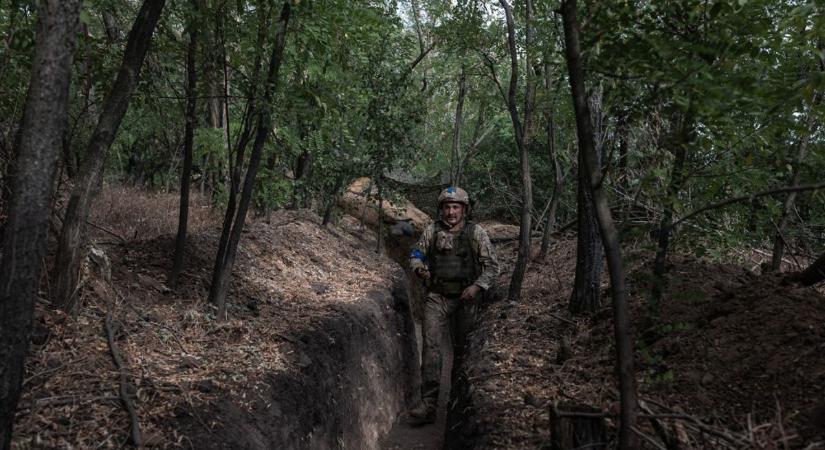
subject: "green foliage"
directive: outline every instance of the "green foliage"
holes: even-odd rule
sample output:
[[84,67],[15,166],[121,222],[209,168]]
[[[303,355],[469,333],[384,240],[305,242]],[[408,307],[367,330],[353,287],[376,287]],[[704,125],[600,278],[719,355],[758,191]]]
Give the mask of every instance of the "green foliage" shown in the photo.
[[[672,207],[676,218],[710,203],[787,184],[796,166],[804,183],[818,180],[825,169],[825,109],[820,106],[825,84],[825,19],[821,2],[766,0],[691,0],[679,2],[639,1],[580,2],[587,72],[607,173],[606,183],[618,217],[635,225],[622,235],[644,241],[666,207]],[[458,130],[465,185],[477,201],[476,216],[518,221],[519,165],[511,124],[502,95],[511,74],[502,11],[497,1],[377,1],[312,0],[296,2],[275,102],[275,125],[264,155],[255,204],[265,210],[299,204],[323,209],[356,177],[392,173],[411,179],[436,177],[446,182],[451,169],[459,73],[467,75],[462,127]],[[107,163],[108,177],[173,190],[179,175],[183,129],[185,58],[190,29],[199,40],[194,182],[202,182],[219,204],[225,196],[238,142],[252,98],[259,101],[280,2],[245,0],[226,2],[169,2],[130,106]],[[536,115],[530,152],[537,219],[552,193],[554,173],[548,150],[547,120],[554,117],[556,154],[566,177],[558,213],[561,224],[575,217],[576,132],[571,106],[557,1],[535,0],[535,41],[527,48],[524,2],[514,2],[521,78],[517,90],[521,106],[528,74],[536,83]],[[84,3],[82,34],[75,57],[69,134],[63,164],[69,177],[77,170],[118,66],[126,34],[139,4],[122,0],[93,0]],[[784,199],[782,195],[734,205],[695,218],[677,229],[675,248],[704,257],[724,259],[743,245],[769,248]],[[12,144],[26,90],[34,42],[35,1],[0,2],[0,179],[5,180],[13,153]],[[786,232],[789,244],[818,252],[825,244],[825,193],[799,195]],[[693,124],[683,182],[676,196],[669,195],[675,135],[686,118]],[[627,171],[619,167],[619,143],[628,144]],[[109,35],[104,17],[113,18],[118,34]],[[806,158],[797,162],[798,148],[807,145]],[[530,54],[535,66],[525,67],[525,55]],[[297,161],[310,161],[301,175]],[[550,86],[544,86],[545,71],[549,71]],[[228,146],[224,124],[231,130]]]

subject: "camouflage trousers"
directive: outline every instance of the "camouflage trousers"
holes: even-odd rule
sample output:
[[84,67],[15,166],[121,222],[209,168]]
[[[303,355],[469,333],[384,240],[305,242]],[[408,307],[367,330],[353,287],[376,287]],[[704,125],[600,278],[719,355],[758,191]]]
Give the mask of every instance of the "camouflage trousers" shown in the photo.
[[[451,352],[453,356],[453,374],[459,368],[463,357],[467,334],[471,331],[475,324],[477,309],[473,301],[469,302],[460,300],[456,297],[448,297],[435,293],[429,293],[426,298],[423,310],[423,340],[421,382],[422,399],[425,404],[436,405],[438,400],[442,367],[443,363]],[[452,345],[453,351],[449,352]]]

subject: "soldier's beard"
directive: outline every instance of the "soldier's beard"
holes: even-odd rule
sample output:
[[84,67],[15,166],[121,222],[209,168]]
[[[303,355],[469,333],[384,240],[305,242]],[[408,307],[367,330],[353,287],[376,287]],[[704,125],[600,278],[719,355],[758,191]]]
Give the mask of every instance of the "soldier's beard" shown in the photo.
[[455,226],[460,224],[463,220],[463,214],[461,213],[458,213],[454,214],[450,214],[446,215],[444,221],[452,227],[456,227]]

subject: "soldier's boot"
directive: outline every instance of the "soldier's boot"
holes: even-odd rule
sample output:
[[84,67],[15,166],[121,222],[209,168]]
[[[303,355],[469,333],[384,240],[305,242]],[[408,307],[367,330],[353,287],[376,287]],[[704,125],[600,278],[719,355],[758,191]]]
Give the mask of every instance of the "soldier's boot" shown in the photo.
[[436,419],[436,410],[435,403],[430,401],[425,400],[419,406],[408,411],[408,424],[412,426],[421,426],[434,423]]

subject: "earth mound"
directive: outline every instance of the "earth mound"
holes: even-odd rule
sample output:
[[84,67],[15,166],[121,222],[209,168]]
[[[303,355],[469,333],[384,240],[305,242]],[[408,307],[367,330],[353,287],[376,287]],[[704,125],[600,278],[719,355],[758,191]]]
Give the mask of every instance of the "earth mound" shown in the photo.
[[[319,218],[308,211],[283,211],[247,224],[239,249],[228,301],[229,320],[218,320],[213,306],[205,302],[220,228],[216,223],[203,224],[189,239],[185,266],[178,289],[172,290],[163,282],[170,267],[174,235],[162,234],[138,240],[112,240],[112,234],[123,236],[113,224],[103,224],[110,232],[96,244],[82,288],[82,305],[75,315],[66,315],[41,303],[37,309],[37,329],[15,431],[14,448],[119,448],[129,440],[130,420],[118,397],[120,373],[111,359],[113,345],[121,355],[144,446],[167,448],[328,448],[343,445],[373,448],[408,401],[415,379],[414,334],[402,271],[395,264],[374,252],[374,235],[357,227],[357,220],[344,220],[340,227],[321,227]],[[108,315],[117,329],[112,343],[102,331]],[[146,210],[150,222],[154,212]]]
[[[675,255],[671,258],[668,284],[657,325],[649,329],[637,329],[636,365],[640,396],[646,409],[661,416],[681,416],[685,419],[660,419],[661,430],[687,448],[719,448],[727,443],[713,433],[725,434],[739,448],[796,448],[802,448],[825,439],[823,396],[825,383],[825,361],[821,357],[825,348],[825,297],[813,289],[784,285],[780,276],[757,275],[741,267]],[[575,258],[575,239],[557,240],[547,261],[533,260],[526,276],[522,301],[516,304],[501,302],[485,305],[477,330],[471,336],[468,360],[462,370],[462,383],[455,396],[453,411],[450,426],[454,434],[448,438],[454,448],[496,449],[534,449],[550,444],[550,408],[556,403],[588,405],[606,413],[608,425],[615,430],[614,416],[618,411],[612,319],[606,276],[603,282],[603,308],[593,318],[572,316],[567,309],[573,281]],[[631,295],[632,323],[638,327],[642,322],[650,289],[651,254],[635,251],[627,256],[628,283]],[[515,242],[498,247],[505,261],[514,256]],[[649,419],[641,419],[642,433],[658,436]]]

